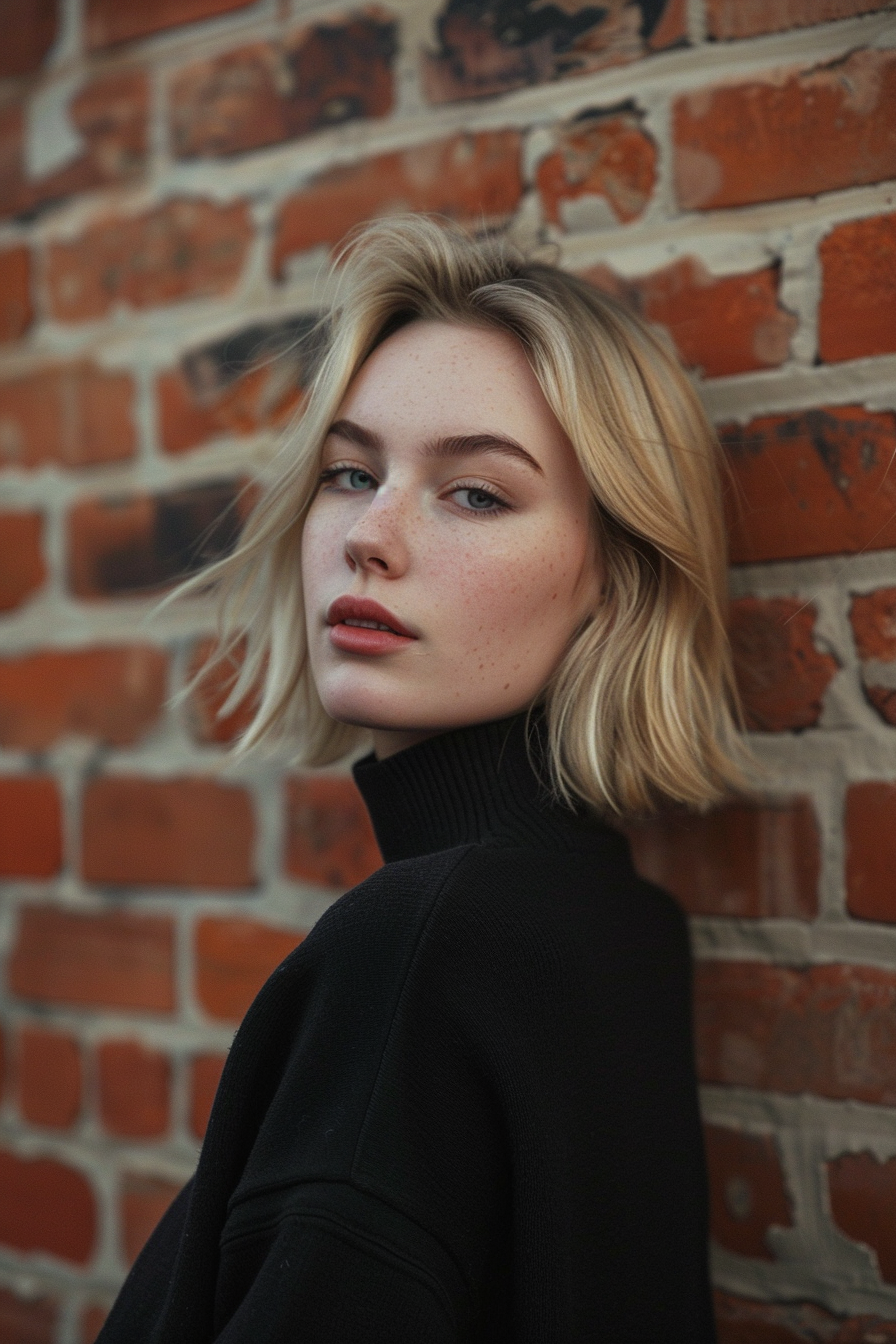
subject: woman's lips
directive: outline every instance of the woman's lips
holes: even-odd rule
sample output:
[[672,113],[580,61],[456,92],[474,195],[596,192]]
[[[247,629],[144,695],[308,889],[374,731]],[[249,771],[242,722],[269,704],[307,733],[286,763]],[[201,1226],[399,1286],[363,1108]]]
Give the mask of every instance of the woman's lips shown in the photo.
[[388,610],[372,600],[345,596],[335,600],[328,609],[327,621],[331,643],[341,651],[370,655],[385,654],[395,652],[413,643],[416,637]]

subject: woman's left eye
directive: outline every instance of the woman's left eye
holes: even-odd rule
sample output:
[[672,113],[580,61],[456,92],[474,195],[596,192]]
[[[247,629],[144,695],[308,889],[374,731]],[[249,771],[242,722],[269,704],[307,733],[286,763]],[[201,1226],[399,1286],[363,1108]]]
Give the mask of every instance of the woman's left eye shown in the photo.
[[477,486],[461,486],[454,489],[451,494],[457,498],[462,507],[480,513],[497,512],[505,510],[509,507],[506,502],[493,492]]

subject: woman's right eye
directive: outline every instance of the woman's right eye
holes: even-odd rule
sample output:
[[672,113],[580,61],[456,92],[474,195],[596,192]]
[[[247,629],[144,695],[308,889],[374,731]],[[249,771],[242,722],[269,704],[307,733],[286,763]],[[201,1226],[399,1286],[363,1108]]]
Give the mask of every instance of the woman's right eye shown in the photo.
[[359,468],[335,466],[321,472],[321,484],[330,484],[342,489],[352,492],[362,492],[376,487],[376,479],[368,472]]

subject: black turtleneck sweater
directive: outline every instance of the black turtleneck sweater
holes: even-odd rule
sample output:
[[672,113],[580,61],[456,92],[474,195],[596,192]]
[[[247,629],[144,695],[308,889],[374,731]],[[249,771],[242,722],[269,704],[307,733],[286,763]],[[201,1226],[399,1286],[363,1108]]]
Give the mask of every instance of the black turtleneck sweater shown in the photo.
[[195,1176],[171,1207],[138,1259],[100,1336],[101,1344],[580,1344],[709,1344],[714,1338],[707,1274],[706,1184],[692,1055],[689,951],[684,919],[668,895],[635,876],[623,837],[550,801],[529,761],[523,718],[445,733],[380,762],[368,757],[354,769],[387,863],[333,905],[260,991],[233,1042]]

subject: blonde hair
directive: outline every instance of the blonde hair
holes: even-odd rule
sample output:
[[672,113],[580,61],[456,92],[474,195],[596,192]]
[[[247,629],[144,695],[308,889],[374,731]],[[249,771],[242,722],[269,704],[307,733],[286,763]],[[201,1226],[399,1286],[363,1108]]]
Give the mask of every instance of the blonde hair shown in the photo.
[[583,800],[606,814],[650,812],[661,799],[701,808],[742,784],[746,754],[738,734],[736,699],[726,629],[726,554],[717,442],[689,380],[662,340],[632,313],[576,276],[526,256],[503,240],[473,240],[456,225],[411,215],[368,223],[352,237],[342,253],[336,298],[327,319],[326,348],[310,384],[301,417],[281,449],[277,475],[252,512],[234,552],[183,586],[193,592],[212,581],[219,597],[219,662],[226,661],[245,638],[245,654],[223,714],[256,689],[258,707],[238,749],[271,739],[295,738],[304,764],[327,765],[360,745],[365,731],[332,720],[321,705],[308,663],[300,570],[300,545],[304,519],[316,491],[322,443],[353,378],[377,345],[410,320],[427,319],[497,328],[518,338],[547,400],[572,444],[593,494],[603,589],[598,607],[573,639],[544,692],[550,772],[557,792],[568,801]]

